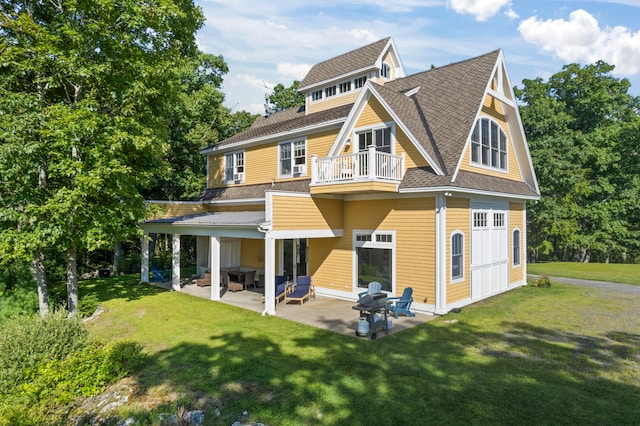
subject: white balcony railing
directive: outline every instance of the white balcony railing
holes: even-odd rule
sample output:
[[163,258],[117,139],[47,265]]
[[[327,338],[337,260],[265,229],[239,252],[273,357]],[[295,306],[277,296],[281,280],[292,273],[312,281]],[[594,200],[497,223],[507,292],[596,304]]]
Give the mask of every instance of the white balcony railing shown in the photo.
[[404,167],[404,155],[394,155],[377,151],[372,145],[367,151],[331,157],[322,158],[312,155],[312,184],[329,184],[365,181],[372,181],[398,183],[402,179]]

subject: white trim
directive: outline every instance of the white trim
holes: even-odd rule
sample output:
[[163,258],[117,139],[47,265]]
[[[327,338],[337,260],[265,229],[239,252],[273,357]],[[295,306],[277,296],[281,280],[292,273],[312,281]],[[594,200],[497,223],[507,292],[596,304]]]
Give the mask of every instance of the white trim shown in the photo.
[[289,239],[304,238],[308,239],[315,238],[325,238],[344,237],[344,229],[328,229],[324,230],[312,229],[310,230],[282,230],[272,231],[274,230],[268,232],[269,236],[278,239]]
[[[465,263],[468,259],[465,258],[465,252],[466,236],[464,232],[460,229],[456,229],[449,234],[449,264],[450,266],[449,283],[451,285],[466,281],[465,280]],[[462,239],[462,251],[461,276],[457,278],[453,278],[453,264],[452,260],[453,252],[452,253],[453,245],[453,237],[457,235],[461,235]]]
[[[386,292],[395,295],[397,290],[396,283],[397,268],[396,264],[397,246],[397,238],[395,230],[375,229],[352,229],[352,291],[356,293],[363,290],[358,285],[358,264],[357,247],[385,249],[392,251],[391,262],[392,271],[391,282],[391,290]],[[392,239],[391,243],[385,242],[378,242],[374,239],[379,235],[391,235]],[[356,239],[357,235],[367,235],[368,233],[371,237],[371,241],[363,242],[358,242]]]
[[462,187],[446,186],[442,186],[438,187],[422,187],[399,190],[399,193],[404,193],[408,194],[417,193],[424,193],[453,192],[471,195],[486,196],[505,198],[516,200],[539,200],[541,196],[531,196],[519,194],[502,193],[493,191],[471,189]]
[[[510,240],[511,240],[510,250],[511,248],[511,269],[517,269],[522,267],[523,260],[522,251],[522,242],[523,238],[521,229],[518,227],[516,227],[511,230]],[[519,255],[519,263],[517,264],[514,263],[514,259],[513,257],[515,252],[514,249],[514,245],[515,239],[513,238],[516,231],[520,232],[519,233],[519,245],[518,249]]]

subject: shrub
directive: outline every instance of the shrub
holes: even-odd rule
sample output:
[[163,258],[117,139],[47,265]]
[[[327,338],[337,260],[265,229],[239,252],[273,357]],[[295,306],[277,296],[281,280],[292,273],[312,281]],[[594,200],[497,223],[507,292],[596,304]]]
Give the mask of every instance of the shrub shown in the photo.
[[534,281],[533,286],[535,287],[542,288],[546,288],[551,286],[552,285],[552,281],[550,279],[548,275],[544,274]]
[[88,339],[86,330],[79,318],[67,318],[65,311],[57,311],[42,319],[36,316],[24,316],[6,322],[0,333],[0,425],[21,424],[53,424],[62,422],[66,406],[80,396],[91,396],[101,392],[107,385],[127,375],[142,365],[145,360],[141,346],[134,342],[120,342],[104,345]]

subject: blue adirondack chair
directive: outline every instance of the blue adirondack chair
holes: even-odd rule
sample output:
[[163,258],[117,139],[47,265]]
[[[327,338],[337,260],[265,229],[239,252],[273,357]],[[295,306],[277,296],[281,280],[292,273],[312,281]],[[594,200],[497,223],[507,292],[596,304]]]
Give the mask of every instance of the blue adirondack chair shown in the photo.
[[364,296],[364,295],[371,294],[380,293],[381,291],[381,283],[374,281],[373,282],[369,282],[368,286],[368,290],[364,292],[358,293],[358,297],[360,298]]
[[397,320],[400,313],[407,316],[415,317],[415,313],[410,312],[410,308],[413,301],[412,295],[413,289],[410,287],[405,288],[401,297],[389,297],[387,302],[391,302],[388,306],[388,310],[394,313],[394,316]]

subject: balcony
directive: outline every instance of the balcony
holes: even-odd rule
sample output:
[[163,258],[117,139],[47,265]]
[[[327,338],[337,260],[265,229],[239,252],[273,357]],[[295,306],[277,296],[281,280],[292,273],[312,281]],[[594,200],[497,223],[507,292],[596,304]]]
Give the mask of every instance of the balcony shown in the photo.
[[404,171],[404,155],[394,155],[378,151],[372,146],[366,151],[332,157],[322,158],[312,155],[311,174],[311,190],[312,194],[329,193],[357,193],[377,191],[396,192],[398,186],[402,179]]

